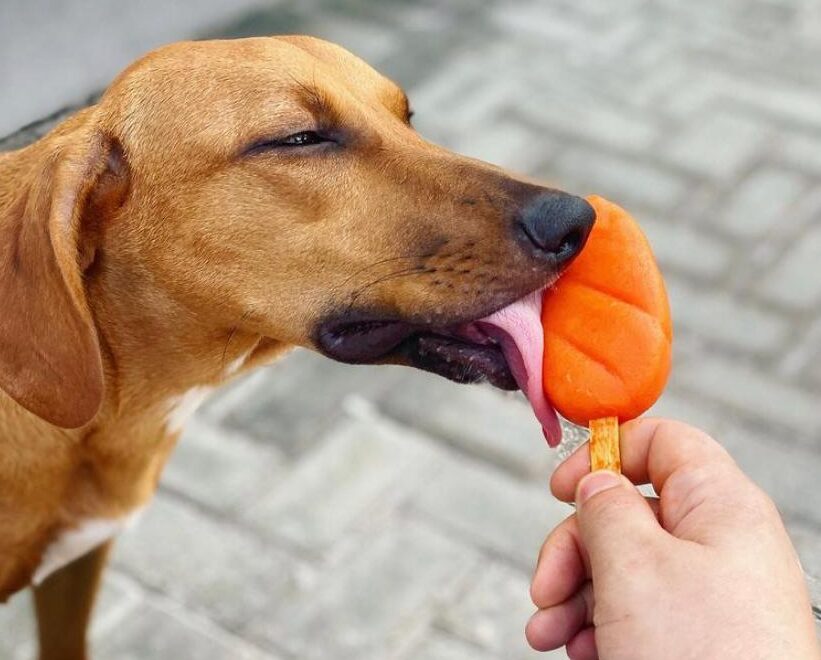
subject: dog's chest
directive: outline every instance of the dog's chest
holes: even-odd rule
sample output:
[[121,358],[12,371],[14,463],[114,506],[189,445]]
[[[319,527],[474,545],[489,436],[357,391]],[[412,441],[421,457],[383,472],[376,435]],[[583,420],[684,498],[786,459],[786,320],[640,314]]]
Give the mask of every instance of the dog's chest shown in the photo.
[[[118,535],[133,524],[143,509],[138,507],[131,513],[118,517],[98,517],[84,519],[72,527],[62,530],[46,548],[40,562],[30,581],[37,586],[53,573]],[[193,388],[166,401],[164,405],[165,410],[160,423],[168,434],[174,435],[181,430],[190,416],[213,390],[213,387],[203,386]],[[125,481],[133,484],[133,497],[119,492],[117,499],[129,499],[143,502],[151,495],[141,485],[146,480],[153,482],[156,472],[164,461],[157,458],[166,451],[157,452],[157,444],[155,439],[149,444],[152,448],[151,455],[138,471],[137,477],[129,472],[123,473],[116,482]],[[131,453],[141,442],[131,438],[129,445]],[[232,364],[227,368],[233,371],[237,368]]]

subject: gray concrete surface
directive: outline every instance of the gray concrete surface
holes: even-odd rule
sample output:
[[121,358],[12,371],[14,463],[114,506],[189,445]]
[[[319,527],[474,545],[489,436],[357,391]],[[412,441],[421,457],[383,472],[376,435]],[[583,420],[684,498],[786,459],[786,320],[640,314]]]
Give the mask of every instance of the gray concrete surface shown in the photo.
[[[61,2],[63,14],[34,15],[41,3],[2,7],[11,23],[0,20],[0,69],[4,102],[0,110],[0,127],[13,128],[94,93],[100,83],[145,45],[191,35],[309,32],[341,42],[408,87],[421,133],[454,149],[551,180],[582,193],[597,191],[630,207],[647,228],[669,283],[678,336],[672,382],[655,412],[683,418],[711,430],[778,503],[800,552],[816,605],[821,607],[821,509],[817,504],[821,457],[821,108],[821,7],[813,0],[622,0],[409,1],[312,0],[228,15],[227,4],[181,4],[173,20],[158,20],[150,3],[133,3],[127,14],[102,13],[108,36],[99,37],[89,3]],[[524,645],[522,629],[529,614],[527,583],[542,536],[569,511],[549,497],[545,481],[559,458],[547,450],[523,401],[482,387],[461,387],[404,369],[343,367],[306,353],[298,353],[216,395],[193,420],[163,480],[157,500],[140,527],[120,541],[94,628],[100,658],[321,658],[446,660],[536,657]],[[31,633],[25,594],[0,611],[0,658],[30,656]],[[73,77],[80,58],[50,44],[58,33],[60,45],[83,38],[85,77]],[[32,138],[36,128],[4,142],[6,149]],[[39,44],[35,58],[25,44]]]
[[70,103],[81,103],[93,92],[106,86],[111,79],[132,61],[148,50],[168,42],[192,37],[211,30],[245,10],[249,10],[259,4],[257,0],[205,0],[174,2],[159,0],[141,0],[134,2],[111,0],[4,0],[0,5],[0,88],[4,96],[0,115],[0,136],[9,133]]

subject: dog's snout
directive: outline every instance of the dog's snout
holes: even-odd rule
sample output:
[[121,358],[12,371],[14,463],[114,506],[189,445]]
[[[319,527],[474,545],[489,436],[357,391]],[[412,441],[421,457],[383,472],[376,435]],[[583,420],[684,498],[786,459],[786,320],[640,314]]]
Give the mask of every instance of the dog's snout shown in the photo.
[[584,245],[595,221],[596,215],[592,206],[583,198],[557,191],[541,192],[528,202],[521,213],[519,222],[524,233],[532,244],[545,255],[555,257],[557,266],[562,266],[575,257]]

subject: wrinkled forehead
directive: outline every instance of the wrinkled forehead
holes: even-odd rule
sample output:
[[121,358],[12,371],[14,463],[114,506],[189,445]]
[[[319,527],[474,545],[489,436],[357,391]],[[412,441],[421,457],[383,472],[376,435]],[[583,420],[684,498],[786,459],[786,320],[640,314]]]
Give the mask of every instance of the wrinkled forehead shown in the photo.
[[400,115],[406,110],[407,99],[399,87],[340,46],[308,37],[271,37],[225,41],[186,42],[165,47],[151,53],[129,67],[112,84],[101,101],[101,114],[127,147],[150,143],[153,149],[161,149],[165,145],[177,151],[191,148],[219,151],[232,149],[238,143],[291,124],[298,128],[300,120],[308,125],[322,112],[351,112],[386,111]]

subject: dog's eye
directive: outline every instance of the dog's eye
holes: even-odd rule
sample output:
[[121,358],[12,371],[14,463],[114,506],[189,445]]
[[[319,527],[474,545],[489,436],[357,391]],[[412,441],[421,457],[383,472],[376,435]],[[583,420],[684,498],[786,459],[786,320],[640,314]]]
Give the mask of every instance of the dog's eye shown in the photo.
[[326,143],[336,142],[335,140],[316,131],[303,131],[281,138],[260,140],[252,144],[243,151],[247,155],[252,155],[270,150],[285,149],[293,149]]
[[289,136],[279,141],[279,146],[292,147],[297,147],[313,145],[332,141],[329,139],[314,131],[304,131]]

